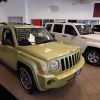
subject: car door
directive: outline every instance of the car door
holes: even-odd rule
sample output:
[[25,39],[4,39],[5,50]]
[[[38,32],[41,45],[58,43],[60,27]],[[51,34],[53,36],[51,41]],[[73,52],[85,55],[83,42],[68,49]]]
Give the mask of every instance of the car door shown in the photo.
[[65,25],[64,30],[64,34],[62,34],[63,40],[65,43],[73,44],[80,45],[80,41],[79,43],[80,39],[80,38],[73,26],[69,25]]
[[2,57],[1,47],[2,45],[2,27],[0,27],[0,61]]
[[14,46],[14,43],[13,36],[11,28],[7,28],[9,27],[5,28],[5,26],[2,31],[2,34],[1,41],[2,39],[0,49],[2,54],[1,58],[6,64],[10,66],[14,69],[15,69],[16,63],[17,59],[16,61],[17,57],[16,59],[16,50]]

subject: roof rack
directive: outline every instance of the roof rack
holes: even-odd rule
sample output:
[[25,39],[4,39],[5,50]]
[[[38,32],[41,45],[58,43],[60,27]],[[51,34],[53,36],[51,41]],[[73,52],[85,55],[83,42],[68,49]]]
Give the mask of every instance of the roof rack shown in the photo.
[[12,25],[30,25],[32,24],[22,23],[9,23]]
[[0,24],[5,25],[30,25],[32,24],[22,23],[9,23],[9,24],[5,22],[4,22],[0,23]]
[[0,23],[0,24],[7,25],[9,25],[5,22],[4,22]]

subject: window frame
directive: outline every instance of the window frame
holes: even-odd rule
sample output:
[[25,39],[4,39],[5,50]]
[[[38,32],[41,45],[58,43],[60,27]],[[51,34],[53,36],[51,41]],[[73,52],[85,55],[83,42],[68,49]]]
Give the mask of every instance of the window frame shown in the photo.
[[[46,28],[48,31],[51,31],[53,25],[51,24],[46,24]],[[48,28],[50,29],[48,30],[47,26],[50,25],[52,25]]]
[[[64,34],[73,35],[73,36],[77,36],[77,33],[74,27],[70,25],[65,25],[64,30]],[[75,34],[72,34],[66,33],[66,26],[71,27],[72,27],[73,30],[71,30],[75,32]],[[72,33],[71,31],[70,33]]]
[[[62,33],[63,31],[63,29],[64,25],[62,24],[54,24],[53,27],[53,31],[52,29],[53,32],[58,33]],[[55,25],[59,25],[62,26],[61,32],[55,31],[54,31],[55,27]]]
[[[12,45],[8,45],[10,46],[14,46],[15,45],[13,37],[13,36],[12,32],[13,33],[11,28],[9,27],[2,27],[1,38],[1,44],[4,38],[3,35],[3,30],[6,29],[10,30],[11,32],[11,33],[12,37],[11,35],[12,41]],[[3,45],[3,44],[2,43],[2,45]]]

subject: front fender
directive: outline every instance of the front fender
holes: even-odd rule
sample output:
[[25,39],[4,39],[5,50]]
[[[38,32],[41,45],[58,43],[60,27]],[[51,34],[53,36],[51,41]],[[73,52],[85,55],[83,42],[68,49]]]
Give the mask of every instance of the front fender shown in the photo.
[[100,43],[96,42],[88,42],[81,48],[83,48],[82,51],[82,53],[84,53],[87,47],[91,47],[100,48]]
[[29,67],[33,75],[33,77],[35,81],[37,88],[41,89],[39,88],[41,88],[39,83],[37,75],[39,70],[43,69],[42,68],[42,65],[46,62],[42,60],[32,56],[26,53],[22,52],[18,54],[18,62],[20,62],[24,64],[28,67]]

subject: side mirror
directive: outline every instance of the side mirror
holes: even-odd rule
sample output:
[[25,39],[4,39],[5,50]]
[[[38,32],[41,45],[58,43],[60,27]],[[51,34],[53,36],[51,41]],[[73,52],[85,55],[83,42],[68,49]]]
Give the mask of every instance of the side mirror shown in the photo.
[[2,44],[5,45],[15,46],[13,44],[13,43],[6,39],[4,40],[2,40]]

